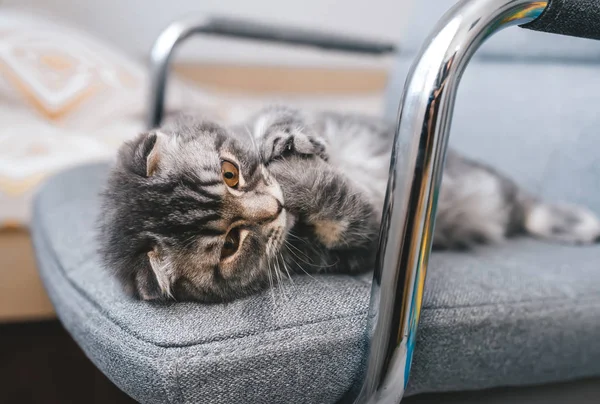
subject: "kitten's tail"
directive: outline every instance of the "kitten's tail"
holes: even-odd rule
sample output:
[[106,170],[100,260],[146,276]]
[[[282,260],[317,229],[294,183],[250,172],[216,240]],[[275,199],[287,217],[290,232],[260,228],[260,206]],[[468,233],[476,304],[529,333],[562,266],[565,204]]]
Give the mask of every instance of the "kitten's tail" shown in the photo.
[[574,244],[588,244],[600,242],[600,221],[596,215],[586,208],[577,205],[565,204],[550,204],[529,198],[523,199],[523,206],[522,227],[524,231],[532,236],[561,243]]

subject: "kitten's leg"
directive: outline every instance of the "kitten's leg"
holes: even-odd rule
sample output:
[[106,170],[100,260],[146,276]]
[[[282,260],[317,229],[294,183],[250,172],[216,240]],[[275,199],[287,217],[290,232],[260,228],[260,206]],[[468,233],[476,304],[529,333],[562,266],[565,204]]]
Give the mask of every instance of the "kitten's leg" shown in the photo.
[[530,235],[551,241],[569,244],[588,244],[600,242],[600,221],[596,215],[587,209],[578,205],[534,203],[527,212],[524,222],[524,228]]
[[288,158],[274,161],[268,169],[281,185],[284,195],[284,205],[286,210],[298,218],[296,225],[288,236],[288,242],[293,244],[288,253],[290,260],[301,266],[301,270],[307,272],[330,271],[341,271],[353,273],[372,269],[379,228],[379,215],[368,199],[361,193],[342,175],[321,159],[307,159],[294,156]]
[[511,235],[518,233],[525,233],[535,237],[557,242],[579,244],[591,243],[600,241],[600,222],[596,216],[586,209],[578,206],[545,204],[530,196],[510,180],[485,165],[463,158],[449,150],[439,199],[433,243],[435,248],[466,248],[482,242],[498,242]]
[[253,135],[258,141],[261,154],[263,159],[267,164],[278,158],[296,155],[312,156],[316,155],[327,161],[329,157],[327,153],[328,144],[325,138],[319,133],[309,117],[302,112],[291,107],[279,106],[263,108],[250,122],[249,127]]

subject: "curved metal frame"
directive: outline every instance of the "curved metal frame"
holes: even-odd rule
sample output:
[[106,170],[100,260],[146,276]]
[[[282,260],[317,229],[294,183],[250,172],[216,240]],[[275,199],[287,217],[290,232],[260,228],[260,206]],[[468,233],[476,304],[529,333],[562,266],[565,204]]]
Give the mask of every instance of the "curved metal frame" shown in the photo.
[[257,23],[244,20],[217,17],[205,18],[196,18],[174,22],[163,31],[155,42],[151,51],[151,67],[149,104],[146,126],[151,129],[158,126],[162,120],[164,107],[164,100],[171,58],[177,46],[193,35],[207,35],[227,37],[249,40],[256,40],[282,44],[288,44],[313,47],[322,49],[364,54],[379,55],[389,54],[396,50],[395,45],[383,42],[371,41],[326,33]]
[[378,256],[375,268],[370,306],[368,332],[370,347],[362,389],[355,403],[400,403],[408,382],[420,313],[428,261],[432,242],[437,200],[440,188],[456,93],[460,79],[472,55],[487,38],[505,27],[529,22],[541,15],[549,1],[513,0],[463,0],[450,9],[436,26],[414,62],[407,78],[399,108],[387,191],[382,218]]
[[[548,5],[548,1],[514,0],[463,0],[446,13],[435,28],[415,60],[408,76],[399,108],[394,144],[391,157],[390,172],[381,225],[378,257],[375,266],[367,330],[369,350],[362,387],[355,403],[399,403],[407,386],[419,319],[428,260],[431,248],[437,200],[440,187],[456,92],[461,77],[471,57],[485,39],[507,26],[527,23],[538,17]],[[152,52],[152,87],[148,125],[153,128],[160,123],[169,61],[176,45],[195,33],[213,34],[297,44],[350,51],[383,54],[394,50],[393,46],[286,29],[281,29],[231,20],[213,20],[178,22],[166,29],[156,42]]]

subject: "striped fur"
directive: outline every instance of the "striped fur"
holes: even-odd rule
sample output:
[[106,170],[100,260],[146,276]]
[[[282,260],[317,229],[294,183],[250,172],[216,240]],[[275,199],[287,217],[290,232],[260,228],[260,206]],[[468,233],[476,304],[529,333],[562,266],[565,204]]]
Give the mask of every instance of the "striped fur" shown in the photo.
[[[115,272],[129,291],[143,299],[199,300],[205,302],[223,302],[256,293],[294,273],[337,272],[356,273],[370,269],[374,259],[388,171],[393,127],[374,118],[330,113],[309,114],[284,106],[264,108],[248,122],[229,128],[207,120],[186,117],[153,132],[144,134],[122,146],[103,195],[102,213],[99,221],[101,253],[107,267]],[[498,242],[511,235],[522,233],[556,242],[587,243],[597,241],[600,235],[600,223],[594,214],[581,207],[543,204],[495,170],[449,151],[440,195],[433,243],[435,248],[467,248],[483,242]],[[240,169],[239,184],[233,188],[225,184],[221,170],[222,160],[232,161]],[[227,236],[234,230],[239,234],[239,247],[232,256],[223,256]]]

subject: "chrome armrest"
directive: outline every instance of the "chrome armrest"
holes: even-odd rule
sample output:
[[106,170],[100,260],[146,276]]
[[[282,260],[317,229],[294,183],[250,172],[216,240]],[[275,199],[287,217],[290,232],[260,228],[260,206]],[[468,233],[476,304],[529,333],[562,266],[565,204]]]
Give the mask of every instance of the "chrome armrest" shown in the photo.
[[426,41],[412,66],[406,81],[398,112],[395,138],[391,157],[390,172],[381,225],[379,247],[373,281],[367,329],[369,348],[362,388],[354,404],[395,404],[400,402],[408,382],[420,313],[428,261],[432,243],[437,201],[439,194],[456,92],[461,77],[471,57],[486,38],[508,26],[527,23],[539,17],[547,6],[548,1],[515,0],[462,0],[445,14]]
[[171,57],[176,47],[191,36],[200,34],[205,35],[227,37],[318,48],[325,50],[374,55],[381,55],[393,53],[396,49],[394,44],[355,38],[318,31],[293,28],[228,18],[215,18],[198,18],[174,22],[162,32],[154,44],[151,53],[151,85],[147,120],[146,124],[149,129],[159,126],[163,115],[165,91],[167,83],[168,71]]

